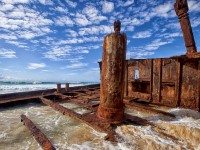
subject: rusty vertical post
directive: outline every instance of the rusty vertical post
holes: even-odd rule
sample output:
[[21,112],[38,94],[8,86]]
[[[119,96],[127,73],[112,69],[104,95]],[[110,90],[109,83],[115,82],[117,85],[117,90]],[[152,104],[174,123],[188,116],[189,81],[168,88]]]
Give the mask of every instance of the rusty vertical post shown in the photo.
[[153,90],[153,59],[151,59],[150,62],[151,63],[150,66],[150,101],[153,101],[153,92],[152,94]]
[[174,5],[175,10],[177,15],[179,18],[180,23],[183,34],[184,39],[186,48],[187,48],[187,55],[189,56],[194,53],[198,51],[197,50],[193,34],[191,24],[189,19],[188,10],[188,5],[187,0],[176,0],[176,3]]
[[69,89],[69,83],[65,83],[65,91],[68,91]]
[[159,81],[158,94],[158,98],[159,102],[161,102],[162,96],[162,61],[163,63],[162,58],[160,58],[159,61],[159,79],[158,83]]
[[177,72],[177,77],[175,85],[176,85],[175,88],[175,94],[176,106],[179,107],[181,102],[181,95],[182,81],[183,66],[183,62],[180,60],[178,60],[176,64],[177,64],[177,68],[176,66]]
[[121,25],[120,21],[115,21],[114,24],[114,28],[115,32],[108,35],[104,38],[103,48],[102,63],[101,79],[100,92],[100,104],[98,108],[97,115],[98,118],[107,122],[116,124],[122,122],[124,118],[124,106],[123,102],[124,90],[124,77],[126,53],[126,36],[125,34],[120,32]]
[[60,93],[61,93],[61,83],[57,83],[57,92]]
[[124,88],[124,95],[125,97],[128,96],[128,61],[125,61],[125,76],[124,83],[125,81],[124,85],[125,83]]
[[198,63],[198,110],[200,113],[200,60]]

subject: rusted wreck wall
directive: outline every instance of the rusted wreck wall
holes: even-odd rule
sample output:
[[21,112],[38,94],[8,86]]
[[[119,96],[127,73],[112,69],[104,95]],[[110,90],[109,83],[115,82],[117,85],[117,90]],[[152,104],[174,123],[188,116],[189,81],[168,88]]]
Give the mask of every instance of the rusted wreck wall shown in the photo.
[[[166,105],[168,106],[189,108],[193,109],[198,110],[200,109],[200,68],[200,59],[188,59],[179,57],[181,58],[175,59],[170,59],[166,58],[139,60],[128,60],[128,78],[127,82],[128,87],[127,89],[128,97],[139,98],[148,100],[153,103]],[[136,70],[139,70],[139,78],[135,79],[135,74]]]

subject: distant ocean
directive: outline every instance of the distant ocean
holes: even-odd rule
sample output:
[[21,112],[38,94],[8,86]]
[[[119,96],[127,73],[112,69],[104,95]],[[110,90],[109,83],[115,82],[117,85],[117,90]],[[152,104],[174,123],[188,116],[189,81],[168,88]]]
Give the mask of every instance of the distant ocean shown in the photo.
[[[0,81],[0,94],[11,93],[18,92],[31,91],[40,90],[51,89],[56,88],[56,83],[58,82],[27,82],[11,81]],[[71,82],[73,83],[69,83],[70,88],[71,87],[76,86],[80,86],[92,84],[97,84],[97,82]],[[62,86],[63,88],[64,86],[64,82]]]

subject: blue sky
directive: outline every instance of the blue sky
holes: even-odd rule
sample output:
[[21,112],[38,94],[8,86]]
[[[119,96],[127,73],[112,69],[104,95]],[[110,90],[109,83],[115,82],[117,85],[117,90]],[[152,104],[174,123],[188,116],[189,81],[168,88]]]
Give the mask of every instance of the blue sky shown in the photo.
[[[130,0],[126,1],[122,0],[115,1],[81,0],[77,1],[63,0],[0,0],[0,80],[21,80],[44,81],[99,81],[99,69],[97,61],[101,60],[103,36],[113,31],[113,21],[119,19],[122,23],[122,31],[126,33],[128,38],[127,53],[127,58],[148,58],[167,57],[175,55],[180,55],[186,52],[179,23],[174,11],[173,6],[174,0]],[[189,0],[189,12],[194,34],[196,40],[197,48],[200,49],[200,0]]]

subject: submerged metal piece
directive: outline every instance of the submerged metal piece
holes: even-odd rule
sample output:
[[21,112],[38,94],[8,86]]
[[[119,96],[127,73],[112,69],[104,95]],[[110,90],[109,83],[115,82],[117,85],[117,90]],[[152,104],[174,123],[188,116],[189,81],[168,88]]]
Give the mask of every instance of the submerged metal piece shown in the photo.
[[116,140],[115,138],[116,134],[115,132],[110,125],[106,122],[100,122],[100,121],[97,117],[96,118],[94,113],[87,113],[82,115],[77,113],[70,109],[64,107],[58,103],[53,102],[50,100],[43,97],[40,97],[41,101],[45,104],[51,107],[55,110],[58,111],[64,115],[68,116],[72,118],[87,124],[88,125],[97,130],[101,132],[107,133],[106,140],[111,140],[109,141],[115,142]]
[[186,48],[187,48],[187,54],[188,56],[192,55],[192,54],[197,52],[197,50],[194,38],[192,29],[188,13],[188,5],[187,0],[176,0],[176,3],[174,5],[175,10],[177,15],[179,18],[180,23],[183,34],[184,39]]
[[100,105],[98,109],[97,116],[102,120],[106,121],[110,123],[120,123],[123,121],[124,117],[124,106],[123,102],[124,90],[124,73],[125,69],[126,49],[126,36],[125,34],[120,32],[121,25],[120,21],[116,21],[114,24],[114,28],[115,32],[110,34],[105,37],[103,45],[103,49],[102,66],[101,74],[100,95]]
[[54,146],[53,145],[43,133],[35,126],[33,122],[24,115],[21,115],[21,120],[24,124],[30,131],[32,135],[33,135],[35,139],[40,145],[44,150],[55,150]]

